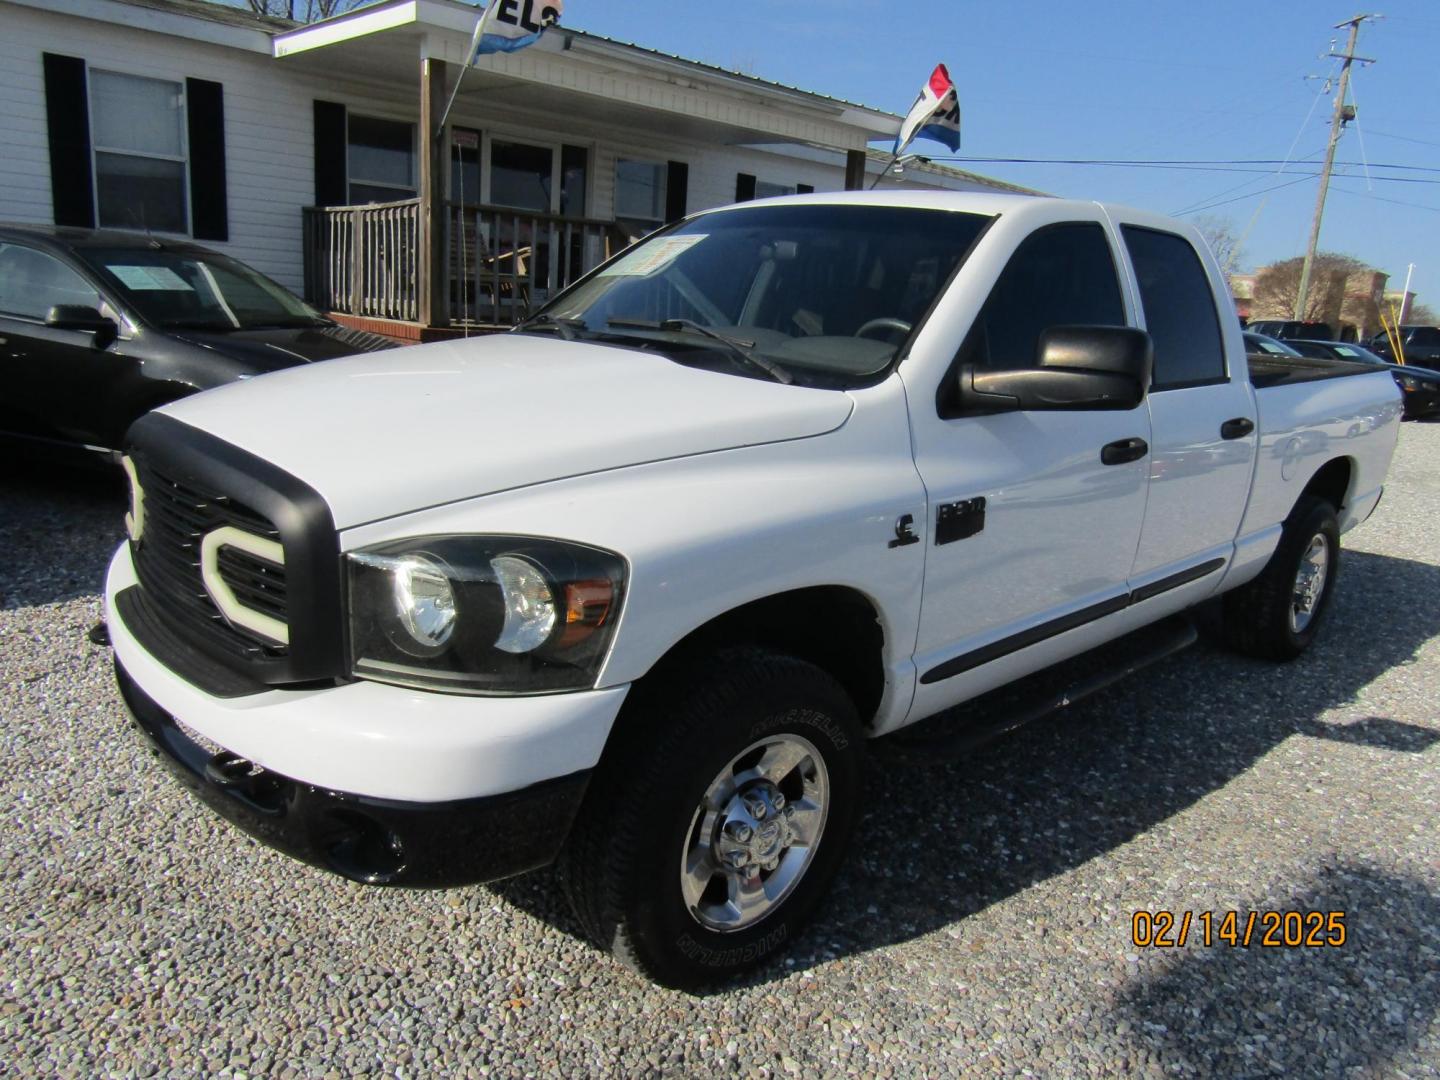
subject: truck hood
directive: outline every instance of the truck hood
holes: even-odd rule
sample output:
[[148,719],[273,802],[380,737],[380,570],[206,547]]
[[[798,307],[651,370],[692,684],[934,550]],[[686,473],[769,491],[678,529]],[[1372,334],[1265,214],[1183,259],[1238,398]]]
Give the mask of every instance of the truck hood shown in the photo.
[[526,335],[504,335],[399,349],[289,369],[207,392],[166,407],[163,412],[269,461],[309,484],[326,500],[340,529],[454,501],[564,478],[702,453],[819,435],[843,425],[852,410],[850,395],[689,368],[654,353]]

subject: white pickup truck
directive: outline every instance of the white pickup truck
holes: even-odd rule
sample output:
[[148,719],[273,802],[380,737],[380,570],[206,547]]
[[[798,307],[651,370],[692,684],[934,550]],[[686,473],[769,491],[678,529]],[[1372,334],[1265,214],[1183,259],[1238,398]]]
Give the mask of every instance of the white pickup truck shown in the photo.
[[1336,362],[1248,363],[1222,275],[1195,230],[1164,217],[1086,202],[987,194],[813,194],[692,215],[608,262],[512,333],[324,363],[201,394],[143,418],[130,432],[128,536],[108,571],[107,616],[123,697],[156,750],[213,808],[269,844],[353,879],[380,884],[447,885],[497,878],[557,861],[582,925],[605,947],[663,984],[692,986],[763,960],[790,941],[835,878],[860,812],[864,742],[978,699],[1223,595],[1224,633],[1243,651],[1285,660],[1313,640],[1337,577],[1340,535],[1375,509],[1396,440],[1402,404],[1390,374]]

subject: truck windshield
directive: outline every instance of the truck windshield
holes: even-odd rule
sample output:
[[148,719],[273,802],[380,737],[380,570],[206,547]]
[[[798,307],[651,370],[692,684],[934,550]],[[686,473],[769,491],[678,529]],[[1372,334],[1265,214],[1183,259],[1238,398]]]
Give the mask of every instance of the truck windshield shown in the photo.
[[165,329],[182,328],[221,331],[314,326],[326,321],[313,309],[278,285],[238,261],[219,254],[133,248],[84,249],[81,254],[149,323]]
[[521,329],[615,340],[662,352],[676,360],[747,376],[838,387],[862,385],[887,370],[991,218],[962,212],[867,205],[778,205],[729,210],[703,215],[646,240],[556,299]]

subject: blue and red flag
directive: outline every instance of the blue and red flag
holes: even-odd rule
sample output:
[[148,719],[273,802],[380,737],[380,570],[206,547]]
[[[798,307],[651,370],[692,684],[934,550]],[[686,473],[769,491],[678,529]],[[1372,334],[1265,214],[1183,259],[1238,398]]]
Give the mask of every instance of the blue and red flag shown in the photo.
[[957,90],[944,64],[938,64],[902,125],[893,153],[898,157],[915,138],[924,137],[944,143],[952,152],[959,149],[961,141],[961,116]]

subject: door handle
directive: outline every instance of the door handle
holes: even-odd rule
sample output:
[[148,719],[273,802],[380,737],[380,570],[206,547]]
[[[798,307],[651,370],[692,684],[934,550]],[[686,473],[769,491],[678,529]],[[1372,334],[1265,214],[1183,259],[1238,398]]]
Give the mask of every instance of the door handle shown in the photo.
[[1103,447],[1101,453],[1101,463],[1108,466],[1123,464],[1137,461],[1146,456],[1149,450],[1147,442],[1141,438],[1135,437],[1110,443]]
[[1242,438],[1252,433],[1255,429],[1255,423],[1247,417],[1239,417],[1228,420],[1221,425],[1220,432],[1223,439],[1230,440]]

